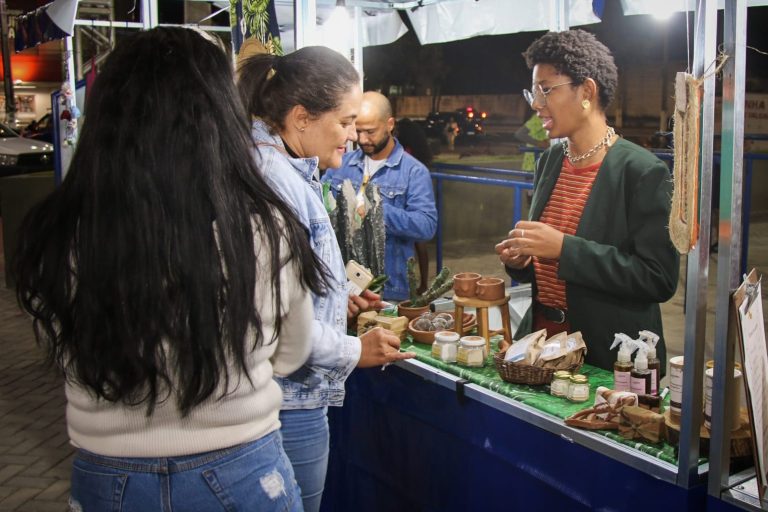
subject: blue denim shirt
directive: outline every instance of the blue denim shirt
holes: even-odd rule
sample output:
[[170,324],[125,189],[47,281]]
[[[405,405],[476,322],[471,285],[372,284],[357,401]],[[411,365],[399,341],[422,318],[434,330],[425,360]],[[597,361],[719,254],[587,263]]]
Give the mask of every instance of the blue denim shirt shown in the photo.
[[[414,254],[414,242],[422,240],[430,240],[435,234],[437,223],[437,215],[432,184],[428,169],[420,162],[405,151],[399,142],[395,139],[395,146],[383,167],[374,174],[369,183],[378,185],[383,201],[386,232],[385,255],[385,271],[389,278],[383,290],[383,298],[391,300],[404,300],[408,298],[409,290],[406,274],[406,260]],[[335,196],[340,190],[344,179],[349,179],[356,190],[360,189],[364,173],[364,155],[360,148],[344,156],[341,168],[330,170],[323,176],[323,182],[330,182]]]
[[279,136],[271,134],[267,125],[258,119],[252,125],[252,135],[255,144],[254,155],[258,167],[275,190],[293,209],[309,233],[312,249],[327,266],[331,275],[331,287],[325,297],[313,296],[314,316],[312,330],[312,350],[308,360],[302,368],[287,378],[274,377],[283,390],[283,409],[310,409],[327,406],[342,406],[344,396],[344,382],[360,360],[361,344],[358,338],[346,335],[348,294],[346,274],[339,247],[327,213],[323,204],[321,185],[318,179],[318,158],[290,158]]

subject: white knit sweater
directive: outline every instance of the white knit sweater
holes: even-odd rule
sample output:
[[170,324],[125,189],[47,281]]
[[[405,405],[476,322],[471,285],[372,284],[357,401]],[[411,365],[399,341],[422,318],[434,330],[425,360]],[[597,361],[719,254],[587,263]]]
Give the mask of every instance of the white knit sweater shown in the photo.
[[[309,337],[312,315],[311,296],[299,286],[296,266],[291,264],[284,267],[281,274],[281,300],[284,313],[281,334],[277,342],[265,344],[250,354],[248,368],[253,386],[244,377],[230,378],[229,393],[222,398],[221,390],[182,419],[173,395],[157,405],[151,417],[146,417],[146,404],[131,406],[98,400],[82,386],[70,383],[66,384],[68,432],[73,445],[100,455],[122,457],[164,457],[200,453],[233,446],[257,439],[279,428],[278,415],[283,394],[273,378],[273,373],[286,376],[299,368],[310,353]],[[267,251],[259,252],[260,238],[256,236],[258,281],[255,285],[257,303],[262,321],[263,340],[270,340],[274,331],[275,314],[269,279],[270,273],[265,264],[268,257]],[[284,239],[281,244],[281,253],[284,257],[288,250]],[[239,373],[230,367],[230,377]]]

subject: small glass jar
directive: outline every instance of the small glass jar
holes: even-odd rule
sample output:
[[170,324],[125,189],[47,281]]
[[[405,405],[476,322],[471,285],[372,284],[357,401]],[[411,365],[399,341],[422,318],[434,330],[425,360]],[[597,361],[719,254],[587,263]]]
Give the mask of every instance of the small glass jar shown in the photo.
[[580,374],[570,376],[570,384],[568,389],[567,398],[569,401],[576,402],[583,402],[588,400],[590,391],[590,388],[587,376]]
[[485,341],[482,337],[476,336],[465,336],[460,339],[457,356],[457,361],[459,365],[470,367],[483,367],[485,362]]
[[561,397],[567,397],[570,385],[571,373],[565,370],[555,371],[550,388],[551,395]]
[[433,357],[444,362],[453,363],[457,362],[457,357],[459,338],[460,338],[459,334],[453,331],[439,331],[435,333],[435,339],[433,343],[431,353]]

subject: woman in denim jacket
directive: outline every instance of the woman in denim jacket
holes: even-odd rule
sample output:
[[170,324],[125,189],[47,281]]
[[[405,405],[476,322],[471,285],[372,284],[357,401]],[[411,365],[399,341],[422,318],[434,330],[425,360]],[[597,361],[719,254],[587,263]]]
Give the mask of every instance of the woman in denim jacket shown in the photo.
[[314,253],[326,264],[331,281],[327,296],[314,296],[314,320],[311,331],[312,350],[306,365],[289,377],[277,379],[283,390],[284,402],[280,416],[284,447],[293,465],[307,512],[319,510],[327,466],[329,433],[326,407],[343,405],[344,381],[355,367],[372,367],[414,356],[399,352],[400,339],[388,331],[375,329],[358,338],[346,334],[347,321],[360,311],[378,306],[380,297],[368,291],[356,296],[349,296],[344,265],[336,238],[322,200],[319,170],[339,166],[348,141],[356,140],[355,123],[362,97],[358,73],[342,55],[323,47],[306,47],[286,56],[258,55],[241,62],[237,70],[240,94],[253,118],[254,157],[270,183],[291,206],[306,227]]

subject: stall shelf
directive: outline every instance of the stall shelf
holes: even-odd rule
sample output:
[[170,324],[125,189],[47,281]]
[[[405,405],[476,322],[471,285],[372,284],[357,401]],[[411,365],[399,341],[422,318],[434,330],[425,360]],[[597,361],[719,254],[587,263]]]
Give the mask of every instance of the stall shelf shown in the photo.
[[[566,427],[561,417],[588,405],[567,404],[558,415],[542,411],[541,398],[522,395],[531,393],[531,388],[492,381],[478,384],[488,376],[452,373],[428,363],[424,348],[417,346],[418,359],[399,363],[383,372],[377,369],[354,372],[348,381],[345,408],[331,410],[331,460],[323,510],[422,510],[426,511],[493,510],[647,510],[650,506],[662,510],[704,510],[706,463],[700,463],[698,484],[685,488],[676,484],[677,468],[670,447],[630,443],[605,434]],[[594,384],[606,378],[602,370],[584,367]]]

